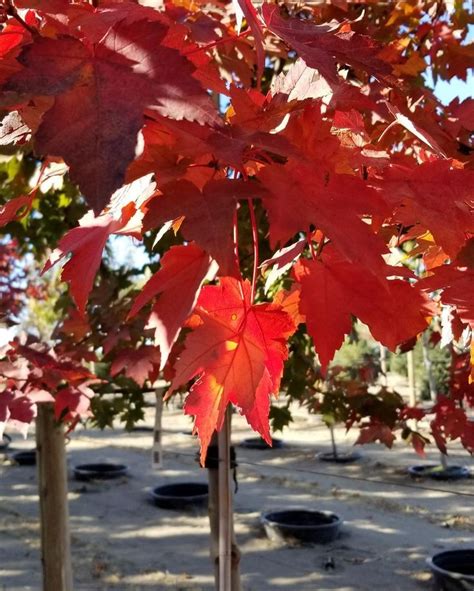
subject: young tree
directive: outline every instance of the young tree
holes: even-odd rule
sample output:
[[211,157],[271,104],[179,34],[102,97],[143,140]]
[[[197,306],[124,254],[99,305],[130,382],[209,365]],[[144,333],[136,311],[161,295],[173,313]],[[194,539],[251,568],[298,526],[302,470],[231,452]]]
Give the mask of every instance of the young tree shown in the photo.
[[[265,3],[253,6],[252,1],[193,3],[167,1],[146,6],[134,1],[11,0],[4,3],[0,48],[3,119],[0,142],[42,159],[44,169],[51,162],[64,162],[90,209],[55,245],[46,267],[59,263],[80,317],[107,303],[106,294],[87,305],[108,237],[119,234],[160,245],[160,266],[127,310],[130,320],[141,314],[154,335],[155,348],[128,346],[122,331],[123,361],[165,371],[171,382],[170,394],[191,384],[184,411],[194,417],[203,461],[213,433],[222,428],[229,403],[238,407],[252,428],[271,441],[268,417],[271,397],[292,386],[295,372],[283,373],[285,362],[308,373],[307,334],[311,337],[323,376],[356,317],[368,326],[374,338],[391,350],[408,343],[426,329],[441,304],[450,306],[453,338],[464,341],[473,324],[473,100],[443,105],[426,84],[426,74],[446,81],[455,76],[465,79],[473,60],[474,47],[465,40],[473,17],[461,5],[438,1],[358,4],[342,1],[305,5]],[[433,436],[442,449],[447,439],[458,438],[472,450],[474,430],[464,411],[473,401],[472,372],[466,356],[461,381],[434,407]],[[36,192],[12,194],[0,212],[3,224],[29,214],[32,224],[38,207]],[[420,412],[398,404],[387,425],[391,429]],[[266,291],[259,267],[263,261],[278,282]],[[418,258],[418,276],[405,263]],[[425,440],[413,437],[416,449]]]

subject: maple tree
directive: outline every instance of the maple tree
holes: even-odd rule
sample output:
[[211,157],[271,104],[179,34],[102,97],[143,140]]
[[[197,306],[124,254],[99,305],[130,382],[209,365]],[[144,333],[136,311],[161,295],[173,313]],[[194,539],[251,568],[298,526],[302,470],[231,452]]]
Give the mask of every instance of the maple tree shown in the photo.
[[[357,5],[346,1],[304,7],[264,3],[258,9],[250,1],[197,3],[166,1],[157,8],[130,1],[13,0],[4,3],[0,48],[1,106],[5,113],[0,132],[0,145],[24,155],[31,171],[46,179],[52,165],[67,165],[67,183],[78,187],[68,205],[79,208],[66,221],[38,190],[41,178],[30,184],[10,178],[8,196],[0,210],[0,223],[27,249],[33,239],[52,249],[45,270],[59,263],[77,309],[71,308],[56,334],[59,351],[34,368],[63,377],[50,386],[65,400],[76,399],[64,416],[80,410],[77,391],[92,375],[69,380],[59,359],[73,342],[82,344],[74,353],[77,363],[100,350],[109,367],[109,377],[124,376],[140,386],[164,372],[173,390],[190,386],[184,412],[194,416],[204,455],[213,431],[221,426],[226,406],[234,403],[263,437],[270,440],[268,418],[271,396],[292,389],[296,370],[306,377],[309,391],[324,374],[356,318],[367,324],[374,338],[393,350],[411,343],[447,305],[457,355],[452,394],[431,409],[434,439],[442,449],[448,439],[459,438],[471,450],[473,433],[464,408],[473,403],[469,343],[473,322],[473,100],[443,105],[424,83],[424,72],[447,81],[454,76],[465,79],[474,57],[474,45],[465,40],[472,17],[465,9],[438,2]],[[140,240],[161,257],[153,275],[133,300],[133,289],[108,285],[101,257],[112,234]],[[391,431],[419,413],[397,399],[393,413],[352,413],[344,420],[362,425],[361,441],[391,440]],[[12,364],[23,355],[29,367],[35,363],[29,348],[16,348],[8,354]],[[51,215],[60,221],[53,232],[44,220]],[[309,333],[317,355],[307,353]]]

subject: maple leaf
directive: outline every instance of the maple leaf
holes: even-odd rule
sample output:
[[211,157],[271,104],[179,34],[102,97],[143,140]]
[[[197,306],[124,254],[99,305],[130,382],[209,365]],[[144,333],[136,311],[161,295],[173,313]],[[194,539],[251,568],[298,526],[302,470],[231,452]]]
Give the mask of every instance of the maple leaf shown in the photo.
[[195,428],[201,440],[201,460],[203,463],[213,431],[222,427],[225,411],[229,402],[239,407],[249,423],[271,446],[271,439],[268,422],[269,396],[278,393],[284,362],[288,354],[286,342],[295,329],[293,321],[280,306],[269,304],[251,305],[251,287],[248,281],[241,283],[232,278],[223,277],[218,286],[208,286],[203,288],[195,310],[196,319],[194,323],[197,327],[187,337],[184,350],[174,366],[175,375],[170,387],[170,393],[183,384],[197,377],[185,402],[185,413],[195,416]]
[[471,238],[460,252],[455,260],[450,265],[444,265],[431,269],[432,275],[423,279],[420,283],[422,289],[428,291],[443,290],[441,297],[443,303],[451,305],[455,307],[460,318],[474,329],[474,238]]
[[[24,68],[9,78],[3,89],[19,96],[12,102],[27,101],[36,95],[54,96],[53,105],[46,112],[35,136],[35,145],[38,153],[62,157],[71,168],[71,178],[77,182],[94,210],[99,213],[107,203],[113,191],[122,185],[128,164],[134,159],[138,134],[144,122],[144,109],[152,109],[165,116],[211,123],[219,122],[216,111],[208,95],[193,76],[195,67],[176,50],[162,45],[169,28],[162,22],[143,20],[129,22],[122,14],[122,20],[114,21],[100,40],[96,38],[96,27],[87,28],[81,27],[82,39],[64,35],[56,39],[37,37],[23,49],[18,59]],[[112,5],[106,9],[94,12],[94,19],[107,18],[119,9],[118,5]]]
[[[299,261],[295,268],[295,277],[301,284],[301,312],[305,315],[308,332],[312,337],[324,373],[335,352],[343,343],[344,337],[352,330],[352,316],[356,316],[369,327],[374,338],[393,350],[401,343],[421,332],[427,325],[426,317],[432,315],[434,310],[429,301],[417,288],[399,279],[389,280],[384,277],[372,275],[365,269],[339,257],[333,250],[325,248],[322,261],[312,260]],[[398,269],[386,267],[385,275],[396,275]]]
[[383,262],[382,256],[386,251],[385,244],[362,219],[366,214],[377,214],[382,215],[387,211],[385,206],[378,195],[360,179],[350,175],[335,174],[330,166],[317,162],[312,165],[290,158],[285,166],[277,165],[268,166],[259,172],[258,178],[266,189],[262,196],[263,203],[268,212],[272,245],[284,244],[298,232],[307,232],[312,224],[319,229],[352,261],[379,268]]
[[110,373],[113,377],[123,371],[126,376],[136,382],[139,386],[143,387],[148,378],[152,383],[157,378],[158,370],[160,363],[160,351],[155,347],[144,345],[136,349],[125,349],[118,352],[111,365]]
[[58,391],[55,397],[55,406],[54,410],[56,419],[74,424],[82,417],[86,417],[91,416],[90,407],[90,402],[95,392],[84,383],[77,386],[69,386]]
[[353,32],[346,25],[333,21],[319,25],[296,18],[282,18],[279,6],[265,2],[262,6],[262,14],[267,27],[275,34],[286,42],[304,59],[308,66],[315,68],[328,80],[338,81],[337,62],[361,69],[372,75],[385,77],[391,74],[392,68],[388,63],[379,57],[382,48],[370,37]]
[[377,105],[371,98],[363,94],[358,87],[347,84],[336,83],[326,80],[317,70],[306,65],[303,59],[299,58],[289,69],[273,79],[271,90],[273,95],[287,95],[287,101],[297,100],[302,101],[306,99],[321,99],[323,103],[344,111],[351,109],[377,111]]
[[[0,208],[0,227],[14,220],[25,216],[29,212],[34,196],[34,194],[23,196],[19,196],[10,200]],[[23,215],[21,212],[23,209]]]
[[[197,161],[203,156],[238,170],[243,170],[245,161],[257,157],[262,157],[267,161],[270,156],[275,154],[283,158],[296,152],[282,135],[271,132],[279,123],[290,107],[286,105],[264,110],[264,105],[260,101],[255,102],[242,90],[240,94],[234,88],[231,92],[233,101],[232,108],[233,114],[225,124],[220,126],[196,125],[186,120],[178,121],[163,117],[156,117],[147,123],[144,129],[145,143],[144,155],[148,162],[154,158],[154,168],[150,169],[157,173],[160,184],[164,184],[170,172],[170,162],[175,169],[178,163],[170,161],[171,154],[178,154]],[[190,165],[179,158],[179,166]],[[160,176],[164,176],[165,180],[160,182]]]
[[0,146],[4,146],[10,144],[24,144],[30,134],[30,129],[26,124],[18,112],[12,111],[3,118],[0,127]]
[[230,275],[238,277],[239,273],[236,264],[232,231],[233,225],[233,217],[238,200],[257,197],[263,194],[264,190],[255,183],[241,180],[219,179],[205,184],[201,191],[191,182],[184,180],[173,182],[166,185],[161,189],[162,195],[158,195],[147,205],[148,211],[145,217],[144,222],[146,229],[157,227],[167,222],[184,216],[184,220],[180,226],[182,233],[186,240],[194,240],[212,256],[218,262],[220,275]]
[[392,448],[395,438],[389,426],[376,422],[362,427],[358,438],[355,444],[363,444],[374,443],[379,441],[389,448]]
[[154,185],[147,176],[124,186],[113,194],[109,212],[96,217],[89,211],[79,222],[79,226],[66,233],[60,241],[58,246],[51,254],[42,272],[47,272],[50,268],[71,253],[71,257],[64,265],[61,278],[70,285],[71,294],[81,315],[84,316],[88,296],[93,286],[95,276],[100,265],[103,250],[108,239],[111,234],[117,234],[128,235],[140,238],[141,234],[143,213],[141,208],[147,201],[153,192]]
[[201,286],[205,280],[212,280],[216,273],[217,267],[208,254],[195,244],[191,244],[184,246],[174,246],[162,257],[160,269],[146,284],[132,306],[129,317],[133,316],[154,297],[159,295],[159,300],[153,305],[147,328],[155,328],[155,342],[160,348],[161,355],[160,370],[164,367],[181,328],[195,306]]
[[94,280],[102,258],[102,253],[108,238],[112,233],[122,227],[123,223],[109,215],[94,217],[93,213],[89,213],[80,220],[80,226],[69,231],[61,240],[58,246],[51,255],[44,268],[43,273],[47,272],[52,266],[63,259],[71,252],[71,257],[64,265],[61,278],[69,284],[72,297],[80,313],[84,315],[88,296],[93,286]]
[[474,217],[473,213],[474,197],[472,188],[474,183],[474,171],[454,168],[449,160],[436,160],[410,168],[406,166],[392,165],[385,170],[377,186],[384,198],[398,208],[397,217],[404,225],[411,226],[415,219],[425,228],[430,230],[436,242],[450,257],[455,257],[464,244],[468,235],[474,233]]
[[26,436],[29,425],[36,416],[36,406],[23,392],[15,390],[15,391],[6,390],[0,393],[0,440],[3,436],[4,428],[8,424]]

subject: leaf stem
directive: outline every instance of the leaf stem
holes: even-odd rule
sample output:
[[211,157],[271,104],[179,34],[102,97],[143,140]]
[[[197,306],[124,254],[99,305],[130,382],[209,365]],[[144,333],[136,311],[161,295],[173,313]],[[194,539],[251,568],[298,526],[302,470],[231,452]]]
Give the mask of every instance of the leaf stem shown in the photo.
[[238,204],[237,204],[234,211],[233,218],[233,234],[234,250],[234,254],[236,266],[237,269],[240,270],[240,262],[238,248],[238,216],[237,214]]
[[186,52],[186,51],[182,54],[186,56],[202,51],[204,51],[215,48],[217,46],[228,42],[237,40],[237,39],[246,37],[251,31],[251,29],[248,29],[242,33],[238,35],[233,35],[225,37],[213,42],[209,43],[206,45],[198,47]]
[[325,238],[325,234],[323,233],[322,232],[321,238],[318,244],[318,247],[316,253],[316,257],[319,258],[320,258],[324,245]]
[[258,231],[255,214],[253,203],[252,199],[248,198],[248,205],[250,214],[250,218],[252,230],[252,234],[254,255],[252,279],[251,303],[253,304],[255,299],[256,289],[258,270],[259,254],[258,235]]
[[12,5],[11,0],[7,0],[6,5],[7,11],[6,9],[7,14],[14,18],[19,24],[33,36],[37,35],[37,31],[32,27],[21,17],[16,8]]
[[310,231],[308,231],[307,234],[307,241],[310,249],[311,255],[313,260],[316,260],[317,256],[316,251],[315,251]]

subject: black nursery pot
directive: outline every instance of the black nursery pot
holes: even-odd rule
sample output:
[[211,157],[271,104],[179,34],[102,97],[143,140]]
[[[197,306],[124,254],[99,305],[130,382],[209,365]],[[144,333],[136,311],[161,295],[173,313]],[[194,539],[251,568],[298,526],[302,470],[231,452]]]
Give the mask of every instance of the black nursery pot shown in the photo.
[[158,507],[171,510],[184,511],[196,509],[202,509],[208,506],[208,485],[205,483],[183,482],[173,484],[160,486],[153,489],[151,493],[151,499]]
[[272,446],[269,446],[265,440],[259,437],[254,437],[242,440],[239,445],[240,447],[248,449],[263,450],[279,449],[283,448],[285,444],[281,439],[275,438],[272,439]]
[[351,463],[357,461],[362,457],[361,454],[355,451],[349,452],[343,452],[336,455],[332,452],[323,452],[319,453],[316,457],[321,461],[334,463],[343,464]]
[[436,554],[427,561],[434,577],[434,587],[435,591],[474,591],[474,549],[466,549],[462,550],[457,550],[447,551]]
[[464,466],[454,465],[448,466],[445,470],[441,465],[429,464],[422,464],[409,467],[408,470],[409,474],[414,478],[429,478],[437,480],[445,480],[443,481],[465,479],[470,477],[470,470]]
[[85,481],[98,479],[101,480],[106,480],[118,478],[127,475],[128,471],[127,466],[121,464],[105,463],[92,463],[88,464],[77,465],[74,469],[74,476],[76,480]]
[[16,464],[24,466],[32,466],[36,465],[37,459],[36,454],[36,450],[28,450],[26,451],[20,451],[13,453],[11,457]]
[[142,425],[138,424],[133,427],[131,431],[135,433],[151,433],[154,431],[154,427],[145,425]]
[[342,521],[336,514],[325,511],[317,511],[302,509],[291,509],[293,510],[272,511],[263,513],[261,519],[266,535],[270,540],[292,544],[298,543],[309,544],[322,544],[334,541],[337,537],[339,533]]

